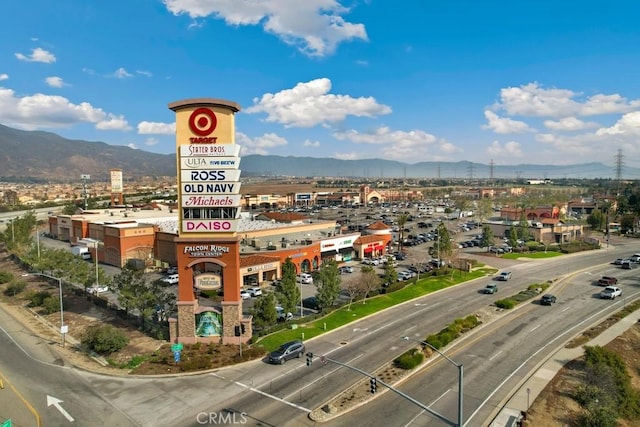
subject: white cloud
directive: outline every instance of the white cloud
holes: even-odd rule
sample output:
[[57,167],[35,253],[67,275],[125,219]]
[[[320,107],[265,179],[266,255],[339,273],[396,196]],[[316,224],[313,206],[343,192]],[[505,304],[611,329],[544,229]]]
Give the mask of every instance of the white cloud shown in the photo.
[[143,70],[137,70],[136,73],[142,75],[146,76],[147,77],[151,77],[154,75],[151,72]]
[[391,113],[391,108],[378,102],[372,97],[364,97],[356,98],[346,95],[327,94],[331,88],[331,81],[327,78],[322,78],[303,83],[299,83],[292,89],[287,89],[274,94],[268,93],[263,95],[261,99],[254,99],[254,105],[244,111],[249,114],[263,112],[267,114],[266,122],[276,122],[282,124],[286,127],[311,127],[321,124],[341,122],[348,116],[369,117]]
[[116,116],[112,114],[108,114],[106,119],[101,121],[96,124],[96,128],[100,130],[113,130],[128,131],[132,129],[129,125],[126,119],[122,116]]
[[332,54],[340,43],[353,39],[368,40],[364,24],[347,23],[342,16],[348,13],[349,9],[343,6],[336,0],[205,0],[164,0],[167,9],[175,15],[186,14],[193,19],[211,17],[222,19],[231,26],[261,25],[266,32],[274,34],[287,44],[297,47],[304,55],[321,57]]
[[21,53],[15,53],[16,58],[23,61],[32,62],[52,63],[56,62],[56,57],[51,53],[41,48],[36,48],[32,50],[31,55],[25,55]]
[[498,141],[494,141],[486,150],[489,155],[497,157],[513,158],[514,157],[522,157],[523,155],[521,144],[515,141],[510,141],[502,144]]
[[138,133],[141,134],[161,134],[168,135],[175,134],[176,130],[176,126],[175,123],[168,123],[154,122],[142,121],[137,125]]
[[557,121],[548,120],[544,121],[544,126],[551,130],[558,131],[574,131],[583,130],[591,128],[595,128],[599,126],[596,122],[585,122],[581,120],[574,117],[567,117],[561,119]]
[[269,149],[281,146],[287,145],[287,140],[273,133],[267,133],[259,137],[252,138],[241,132],[236,132],[236,143],[242,146],[242,155],[255,154],[265,155],[269,154]]
[[86,102],[75,104],[63,97],[41,94],[37,94],[21,97],[16,96],[13,90],[0,87],[0,115],[3,119],[3,124],[29,130],[45,128],[59,128],[68,127],[80,123],[95,123],[97,128],[112,128],[114,123],[119,122],[122,128],[122,122],[127,123],[121,117],[117,118],[113,115],[93,106]]
[[612,126],[608,128],[602,128],[597,130],[596,135],[598,136],[613,135],[630,137],[636,139],[640,134],[640,111],[635,111],[637,112],[628,113],[624,115]]
[[126,145],[128,146],[128,147],[132,149],[137,150],[138,148],[135,143],[130,143]]
[[60,88],[66,85],[63,80],[62,78],[56,76],[46,77],[45,81],[48,86],[53,87]]
[[506,111],[508,115],[515,115],[535,117],[564,117],[607,114],[627,112],[640,107],[640,100],[629,101],[625,98],[617,94],[609,95],[598,94],[582,100],[574,100],[582,94],[565,89],[544,89],[536,83],[531,83],[518,87],[503,88],[500,92],[500,102],[493,107]]
[[492,111],[486,110],[484,114],[489,124],[482,126],[482,129],[491,130],[499,134],[522,133],[527,132],[532,130],[525,122],[513,120],[514,119],[500,117]]
[[341,160],[355,160],[359,159],[359,154],[355,152],[350,152],[352,153],[334,153],[334,157]]
[[150,137],[144,141],[145,146],[146,145],[149,146],[153,146],[158,144],[159,142],[156,138]]
[[423,145],[431,145],[436,143],[437,139],[435,136],[419,130],[409,131],[393,131],[386,127],[379,127],[372,132],[366,133],[361,133],[355,130],[341,131],[332,133],[334,137],[339,140],[347,140],[359,144],[388,144]]
[[1,73],[3,74],[0,74],[0,81],[9,79],[9,75],[5,73]]
[[132,77],[133,75],[129,73],[122,67],[118,68],[112,75],[114,77],[121,79]]
[[312,141],[307,139],[303,142],[303,146],[308,147],[320,147],[320,145],[321,145],[319,141]]

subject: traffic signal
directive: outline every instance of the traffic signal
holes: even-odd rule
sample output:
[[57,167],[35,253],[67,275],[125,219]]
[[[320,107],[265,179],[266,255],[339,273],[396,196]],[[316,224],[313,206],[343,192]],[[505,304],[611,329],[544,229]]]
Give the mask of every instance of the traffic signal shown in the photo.
[[236,325],[234,328],[234,330],[235,336],[240,337],[241,335],[241,330],[239,325]]
[[307,353],[306,354],[306,362],[307,366],[311,366],[312,364],[313,357],[313,353],[309,352]]
[[241,324],[240,326],[241,330],[241,334],[244,335],[246,331],[245,326],[245,324]]
[[376,378],[371,378],[370,381],[370,390],[372,394],[376,393],[377,389],[377,382]]

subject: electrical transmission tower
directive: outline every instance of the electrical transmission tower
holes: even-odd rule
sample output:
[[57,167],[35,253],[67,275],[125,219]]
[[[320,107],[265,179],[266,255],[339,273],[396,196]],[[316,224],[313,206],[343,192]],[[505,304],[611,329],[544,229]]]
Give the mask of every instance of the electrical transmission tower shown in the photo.
[[467,174],[469,179],[471,180],[474,178],[474,174],[475,170],[473,163],[469,163],[469,164],[467,167]]
[[493,183],[494,177],[494,161],[492,158],[490,161],[489,167],[490,165],[490,181],[492,181]]
[[623,161],[624,157],[622,153],[622,149],[617,149],[617,153],[614,157],[615,161],[615,174],[616,184],[617,188],[616,189],[618,193],[620,190],[622,178],[622,171],[624,163]]

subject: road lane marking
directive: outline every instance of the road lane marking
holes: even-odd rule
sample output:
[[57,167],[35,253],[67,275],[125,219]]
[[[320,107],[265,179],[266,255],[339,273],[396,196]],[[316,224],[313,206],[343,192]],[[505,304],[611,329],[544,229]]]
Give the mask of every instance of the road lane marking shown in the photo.
[[61,406],[62,400],[49,395],[47,395],[47,405],[48,407],[53,405],[69,422],[74,422],[74,418]]
[[572,307],[567,307],[562,310],[560,311],[563,312],[564,312],[570,309]]
[[249,386],[237,381],[232,382],[239,386],[277,401],[283,403],[287,405],[305,412],[309,413],[312,411],[309,409],[301,406],[287,401],[286,400],[262,391],[254,387]]
[[531,329],[530,328],[530,332],[532,332],[539,328],[541,325],[539,324],[537,325]]
[[39,427],[41,426],[41,421],[39,413],[35,409],[20,393],[11,383],[4,374],[0,371],[0,376],[4,378],[4,382],[16,395],[23,403],[27,408],[34,416],[36,420],[36,426]]
[[493,361],[493,359],[500,355],[503,351],[501,349],[500,351],[489,358],[490,361]]
[[431,407],[432,406],[440,400],[447,394],[451,391],[451,388],[450,388],[444,392],[438,397],[434,400],[427,406]]

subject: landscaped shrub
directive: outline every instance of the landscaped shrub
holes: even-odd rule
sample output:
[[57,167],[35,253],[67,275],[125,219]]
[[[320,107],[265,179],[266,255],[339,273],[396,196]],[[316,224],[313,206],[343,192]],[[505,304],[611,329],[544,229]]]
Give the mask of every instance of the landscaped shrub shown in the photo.
[[443,331],[438,334],[439,340],[441,344],[443,347],[447,345],[451,342],[452,342],[455,337],[450,332],[446,331]]
[[50,293],[46,291],[35,291],[28,294],[27,298],[29,299],[31,308],[32,307],[37,307],[42,306],[45,299],[51,297]]
[[438,335],[430,335],[424,340],[433,347],[437,349],[439,349],[443,346],[442,343],[441,343]]
[[12,281],[13,280],[13,276],[10,272],[4,271],[0,271],[0,284],[8,283]]
[[5,295],[11,296],[15,296],[21,292],[26,288],[26,282],[22,281],[13,281],[8,285],[4,292]]
[[129,339],[124,332],[110,325],[92,325],[87,327],[81,337],[81,342],[84,347],[100,354],[110,354],[123,348],[128,344]]
[[212,358],[206,354],[194,354],[187,357],[179,362],[178,361],[178,365],[181,371],[185,372],[202,370],[211,368],[212,364]]
[[424,359],[424,354],[418,349],[414,348],[407,351],[394,360],[394,365],[399,368],[407,370],[412,369],[419,365]]
[[514,307],[516,305],[516,301],[513,300],[509,298],[498,300],[495,303],[496,306],[500,308],[506,309],[510,309]]
[[44,299],[42,305],[46,314],[50,314],[61,311],[60,310],[60,302],[58,297],[53,297],[51,296]]
[[390,284],[387,288],[386,287],[385,293],[389,293],[397,291],[405,287],[406,285],[406,281],[401,281]]

